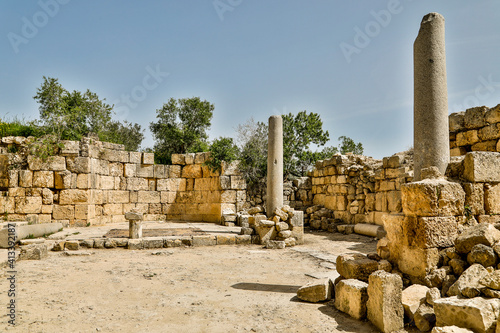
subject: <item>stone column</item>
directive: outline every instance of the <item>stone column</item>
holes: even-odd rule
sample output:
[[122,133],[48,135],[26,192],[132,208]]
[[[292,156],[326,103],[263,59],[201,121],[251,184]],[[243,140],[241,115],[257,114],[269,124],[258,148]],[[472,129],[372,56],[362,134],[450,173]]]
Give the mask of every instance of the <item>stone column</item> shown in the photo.
[[266,213],[269,218],[272,215],[275,209],[283,207],[283,130],[282,117],[278,115],[274,115],[269,118],[268,150],[267,177],[267,196]]
[[445,44],[445,21],[442,15],[435,13],[430,13],[423,17],[418,35],[414,43],[414,164],[414,181],[421,181],[421,169],[435,165],[443,175],[450,160],[448,113]]
[[143,214],[136,211],[125,212],[125,218],[128,220],[129,224],[129,238],[132,239],[137,239],[142,238],[142,228]]

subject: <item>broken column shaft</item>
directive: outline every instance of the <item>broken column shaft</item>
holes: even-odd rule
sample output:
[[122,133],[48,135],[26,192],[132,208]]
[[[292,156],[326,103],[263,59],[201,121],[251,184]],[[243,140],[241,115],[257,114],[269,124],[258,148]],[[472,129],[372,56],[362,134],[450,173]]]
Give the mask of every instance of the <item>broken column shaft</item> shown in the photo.
[[278,115],[269,117],[268,151],[267,174],[267,198],[266,211],[268,218],[272,215],[275,209],[283,207],[283,130],[282,117]]
[[437,13],[430,13],[423,17],[418,35],[414,43],[414,164],[414,181],[421,180],[421,169],[435,165],[443,175],[450,161],[449,142],[448,108],[446,70],[445,41],[445,22],[443,16]]

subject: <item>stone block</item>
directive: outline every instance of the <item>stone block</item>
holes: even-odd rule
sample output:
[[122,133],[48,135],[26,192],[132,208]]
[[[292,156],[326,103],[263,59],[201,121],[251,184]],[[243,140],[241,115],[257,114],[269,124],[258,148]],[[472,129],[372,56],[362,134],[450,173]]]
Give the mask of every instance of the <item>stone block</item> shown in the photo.
[[485,186],[484,201],[485,213],[489,215],[496,215],[500,214],[500,184],[493,185],[487,184]]
[[464,210],[465,194],[460,184],[450,182],[440,179],[427,179],[420,181],[402,185],[402,201],[403,211],[406,216],[458,216],[463,215]]
[[275,239],[277,235],[276,229],[273,221],[261,220],[263,221],[258,221],[255,225],[255,229],[257,234],[259,235],[261,242],[262,245],[266,245],[267,241]]
[[268,249],[283,249],[286,247],[286,243],[285,241],[269,240],[265,243],[265,248]]
[[336,262],[336,268],[339,274],[343,277],[347,279],[356,279],[364,281],[368,281],[369,275],[378,270],[378,262],[374,260],[368,259],[365,255],[357,253],[352,253],[350,254],[343,254],[338,256]]
[[467,257],[468,264],[476,264],[474,263],[480,264],[484,267],[496,266],[497,260],[497,256],[492,248],[488,246],[481,244],[476,244],[471,250]]
[[145,191],[149,190],[148,182],[146,179],[142,178],[127,178],[126,190],[131,191],[141,191],[141,190]]
[[15,213],[24,214],[37,214],[41,213],[42,205],[42,197],[16,197],[15,200]]
[[465,205],[469,210],[469,214],[474,216],[479,215],[484,215],[484,191],[483,187],[484,187],[482,183],[474,184],[476,183],[464,183],[463,186],[465,193]]
[[33,155],[28,155],[28,161],[29,169],[35,171],[43,170],[44,171],[62,171],[66,169],[66,161],[65,157],[61,156],[52,156],[48,157],[46,161],[44,161],[40,158]]
[[20,170],[19,173],[19,186],[21,187],[25,187],[27,188],[32,187],[33,181],[33,172],[29,170]]
[[[161,237],[148,237],[142,239],[143,247],[145,249],[152,249],[163,248],[164,244],[164,239]],[[131,240],[130,238],[129,241]]]
[[457,132],[463,130],[465,126],[464,125],[465,112],[460,112],[456,113],[453,113],[449,115],[449,131],[452,132]]
[[40,187],[53,188],[54,186],[54,172],[52,171],[35,171],[33,174],[33,186],[36,187]]
[[89,201],[88,191],[87,190],[75,189],[67,189],[69,190],[64,190],[60,191],[59,196],[59,204],[62,205],[67,205],[79,203],[79,204],[84,203],[88,203]]
[[500,153],[496,152],[470,152],[466,154],[463,162],[464,168],[464,173],[463,175],[466,180],[472,182],[500,182]]
[[227,234],[229,235],[217,235],[216,238],[217,245],[232,245],[236,244],[236,235],[232,234]]
[[153,178],[154,176],[154,165],[145,165],[137,164],[136,167],[136,177],[145,178]]
[[247,187],[245,179],[243,176],[231,176],[231,189],[236,190],[243,190]]
[[202,178],[202,169],[200,165],[192,164],[188,165],[187,165],[182,168],[182,178],[189,178],[193,179],[198,178]]
[[367,311],[366,304],[368,300],[368,294],[367,292],[368,284],[362,281],[353,279],[346,279],[338,282],[335,286],[335,300],[334,304],[335,308],[358,320],[365,318]]
[[138,199],[137,199],[139,203],[160,203],[161,201],[161,196],[160,192],[154,191],[139,191],[138,194]]
[[[30,235],[33,235],[35,237],[39,237],[57,232],[63,227],[61,223],[47,223],[43,224],[21,225],[17,225],[14,229],[15,234],[18,241],[26,238]],[[9,237],[12,232],[9,228],[0,229],[0,248],[9,248]]]
[[471,298],[475,297],[480,295],[480,290],[483,286],[478,282],[488,275],[488,271],[480,264],[474,264],[467,269],[466,269],[458,279],[449,289],[447,293],[448,296],[455,296]]
[[496,229],[493,225],[486,223],[481,223],[475,226],[474,226],[467,229],[455,239],[455,245],[457,252],[462,253],[468,253],[472,250],[473,246],[477,244],[481,244],[492,247],[494,244],[500,240],[500,231]]
[[297,293],[297,297],[302,300],[308,302],[315,303],[325,301],[331,299],[333,286],[331,281],[328,277],[319,281],[314,281],[309,283],[304,286],[300,287]]
[[129,239],[128,242],[127,248],[131,250],[136,250],[143,249],[143,239]]
[[153,165],[154,163],[154,153],[144,153],[146,152],[142,153],[142,164],[147,165]]
[[212,246],[217,245],[217,241],[215,236],[205,235],[201,236],[193,236],[193,246]]
[[414,321],[415,325],[419,330],[423,332],[427,332],[431,330],[434,326],[436,321],[436,317],[434,311],[432,307],[425,303],[422,303],[416,312],[414,317]]
[[54,205],[53,208],[52,216],[54,220],[61,220],[74,219],[74,205]]
[[48,257],[48,248],[47,244],[41,243],[43,244],[33,244],[22,246],[20,247],[19,260],[40,260]]
[[425,302],[427,293],[430,290],[427,286],[416,284],[410,286],[402,291],[402,302],[405,314],[412,322],[414,317],[414,316],[421,304]]
[[71,172],[79,174],[86,173],[90,173],[91,167],[91,159],[88,157],[79,157],[71,158],[67,157],[66,160],[67,166],[67,170],[71,171]]
[[402,304],[402,291],[403,285],[401,277],[399,275],[388,273],[384,271],[376,271],[369,277],[368,290],[367,313],[367,318],[379,329],[383,332],[391,332],[401,330],[404,326],[404,310]]
[[470,108],[465,111],[464,122],[464,126],[469,129],[478,128],[484,127],[486,125],[485,118],[486,114],[489,109],[487,107],[483,106],[478,106],[480,107],[476,107]]
[[479,142],[478,130],[468,130],[470,131],[466,131],[457,133],[456,138],[456,142],[457,146],[469,146]]
[[434,302],[434,309],[436,317],[436,326],[440,327],[445,326],[456,326],[469,329],[475,332],[487,332],[491,333],[495,332],[495,328],[500,309],[500,299],[489,299],[478,297],[470,299],[463,299],[455,297],[442,298]]
[[251,235],[246,235],[247,234],[243,235],[236,235],[235,240],[237,245],[238,244],[242,244],[247,245],[251,244]]

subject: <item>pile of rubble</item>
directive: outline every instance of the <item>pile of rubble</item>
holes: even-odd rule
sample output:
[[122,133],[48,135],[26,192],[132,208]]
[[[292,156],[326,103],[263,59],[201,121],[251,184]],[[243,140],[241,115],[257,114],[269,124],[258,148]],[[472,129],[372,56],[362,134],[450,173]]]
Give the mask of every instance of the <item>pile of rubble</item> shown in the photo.
[[334,298],[334,306],[340,311],[344,312],[357,319],[368,319],[383,332],[390,332],[400,330],[406,325],[416,326],[420,331],[445,332],[499,332],[500,304],[500,232],[493,224],[481,223],[464,230],[455,240],[455,246],[444,249],[440,252],[440,265],[420,281],[404,275],[377,254],[345,254],[337,257],[336,268],[340,275],[335,281],[327,280],[307,285],[298,290],[297,294],[300,299],[312,302],[323,301]]
[[266,248],[281,249],[303,243],[303,212],[294,210],[285,204],[283,207],[275,209],[272,215],[268,218],[264,213],[264,209],[260,206],[254,207],[248,210],[238,214],[237,220],[240,227],[241,225],[241,235],[247,235],[258,236],[261,244],[266,246]]

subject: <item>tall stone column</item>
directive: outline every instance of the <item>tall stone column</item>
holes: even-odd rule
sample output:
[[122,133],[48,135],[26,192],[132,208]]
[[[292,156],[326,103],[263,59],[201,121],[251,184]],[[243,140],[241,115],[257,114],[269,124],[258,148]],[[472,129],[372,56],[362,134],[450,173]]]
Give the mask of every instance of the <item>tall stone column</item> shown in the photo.
[[445,45],[445,21],[443,16],[437,13],[430,13],[423,17],[418,35],[414,43],[414,164],[414,181],[421,180],[421,169],[435,165],[443,175],[450,160],[447,89]]
[[282,117],[278,115],[274,115],[269,118],[268,149],[267,176],[267,197],[266,212],[268,217],[272,215],[275,209],[283,207],[283,130]]

